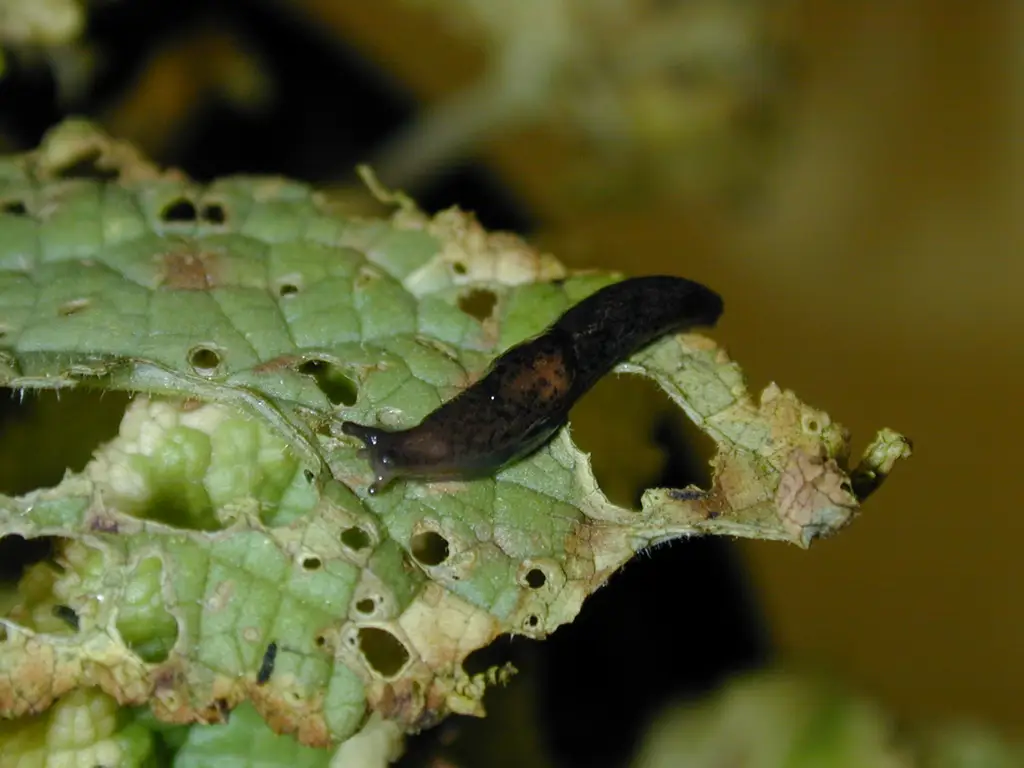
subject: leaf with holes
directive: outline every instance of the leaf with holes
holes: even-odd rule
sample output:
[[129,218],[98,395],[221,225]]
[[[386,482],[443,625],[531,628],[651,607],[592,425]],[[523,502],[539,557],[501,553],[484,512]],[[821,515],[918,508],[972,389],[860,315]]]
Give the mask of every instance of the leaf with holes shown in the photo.
[[404,732],[427,727],[452,712],[480,714],[483,690],[506,676],[501,668],[470,677],[461,666],[468,655],[507,631],[542,637],[575,617],[584,599],[639,550],[669,538],[713,532],[807,543],[844,525],[909,447],[900,434],[882,431],[853,472],[846,471],[848,437],[840,425],[772,385],[756,401],[747,394],[739,368],[707,338],[687,334],[661,340],[619,368],[654,379],[718,445],[711,488],[648,490],[639,512],[607,501],[567,429],[528,459],[474,482],[400,483],[370,498],[370,470],[341,421],[408,427],[476,379],[499,352],[542,329],[567,308],[616,276],[572,273],[511,235],[489,234],[458,210],[427,218],[403,197],[379,194],[399,207],[389,220],[347,218],[307,186],[282,179],[228,178],[204,186],[158,168],[83,123],[69,122],[51,132],[37,151],[0,161],[0,382],[11,389],[64,388],[135,391],[117,437],[56,486],[0,499],[0,535],[55,539],[54,556],[27,568],[1,620],[0,711],[9,718],[43,712],[60,696],[93,685],[124,704],[147,704],[160,720],[175,723],[217,723],[247,700],[276,732],[293,732],[307,746],[339,744],[374,721]]

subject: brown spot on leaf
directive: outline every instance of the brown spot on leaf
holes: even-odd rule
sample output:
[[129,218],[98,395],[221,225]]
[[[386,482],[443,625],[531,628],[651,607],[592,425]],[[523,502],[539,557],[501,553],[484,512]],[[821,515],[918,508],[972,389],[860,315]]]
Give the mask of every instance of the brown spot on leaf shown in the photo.
[[252,703],[271,729],[280,734],[294,734],[302,744],[317,748],[325,748],[333,743],[324,715],[324,704],[322,692],[306,696],[286,683],[279,686],[272,682],[262,687],[251,686],[248,690]]
[[83,297],[70,300],[61,304],[58,308],[58,314],[62,316],[68,316],[82,312],[90,306],[90,299]]
[[[371,706],[385,718],[397,722],[408,730],[419,730],[421,723],[438,717],[437,713],[431,711],[424,693],[424,685],[416,679],[404,678],[379,685],[370,686],[367,691],[371,699]],[[439,707],[444,709],[444,702],[434,702]]]
[[796,542],[806,546],[815,538],[827,532],[834,532],[850,521],[858,506],[856,499],[849,490],[848,478],[833,459],[798,449],[792,453],[778,485],[775,500],[783,527]]
[[243,628],[241,633],[243,638],[248,642],[254,643],[259,641],[263,634],[262,628],[250,625]]
[[180,656],[173,655],[155,670],[152,677],[153,691],[151,702],[154,715],[161,720],[172,723],[185,724],[194,722],[199,714],[190,705],[187,686],[187,680],[184,667],[188,662]]
[[565,576],[567,580],[592,583],[596,576],[601,584],[605,576],[598,574],[594,566],[595,562],[595,552],[600,550],[602,536],[612,536],[610,528],[603,527],[580,521],[574,521],[562,544],[566,554],[564,561]]
[[305,359],[297,355],[292,355],[282,355],[262,362],[253,368],[253,373],[272,373],[284,369],[293,369]]
[[88,521],[88,527],[90,531],[100,533],[109,533],[116,534],[119,530],[119,525],[118,521],[110,517],[98,514]]
[[214,613],[221,611],[228,607],[235,598],[236,581],[232,579],[225,579],[216,585],[206,601],[206,606],[208,610]]
[[154,692],[157,693],[174,689],[180,676],[179,663],[174,660],[170,660],[156,669],[153,675],[153,682]]
[[179,290],[207,290],[219,285],[219,254],[211,251],[190,248],[185,246],[160,254],[163,272],[162,286]]

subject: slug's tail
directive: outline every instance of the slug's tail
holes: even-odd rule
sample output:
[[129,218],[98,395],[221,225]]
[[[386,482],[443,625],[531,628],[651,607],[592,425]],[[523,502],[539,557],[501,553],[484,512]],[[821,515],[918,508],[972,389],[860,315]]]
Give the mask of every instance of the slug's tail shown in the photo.
[[697,327],[713,326],[722,314],[725,305],[719,294],[700,283],[683,278],[667,276],[651,276],[624,280],[606,287],[589,296],[566,312],[554,326],[569,334],[572,339],[581,382],[585,385],[601,377],[617,364],[662,336]]

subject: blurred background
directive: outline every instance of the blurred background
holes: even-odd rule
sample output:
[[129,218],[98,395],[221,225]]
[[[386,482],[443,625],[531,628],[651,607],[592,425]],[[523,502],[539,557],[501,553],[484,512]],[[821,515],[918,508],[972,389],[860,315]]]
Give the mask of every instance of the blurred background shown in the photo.
[[[661,706],[711,691],[732,673],[771,662],[822,671],[883,703],[901,722],[980,721],[1020,737],[1024,718],[1024,495],[1017,477],[1024,409],[1024,5],[950,0],[844,3],[841,0],[3,0],[0,2],[0,152],[31,149],[44,131],[68,114],[88,115],[116,136],[202,180],[230,173],[276,173],[313,181],[346,201],[366,198],[355,182],[354,164],[370,161],[386,184],[407,189],[429,211],[453,205],[474,211],[488,228],[513,229],[572,266],[611,268],[635,274],[670,272],[707,282],[726,297],[726,315],[714,335],[746,369],[752,390],[774,380],[852,429],[856,454],[879,427],[890,426],[914,439],[915,454],[868,503],[852,527],[806,552],[774,543],[688,542],[655,551],[629,565],[591,600],[576,623],[545,642],[500,644],[493,652],[510,655],[525,674],[489,699],[491,717],[482,723],[454,721],[414,743],[409,757],[438,754],[456,743],[493,745],[515,722],[516,745],[485,764],[622,765]],[[701,482],[708,446],[669,412],[667,400],[645,383],[619,379],[601,385],[574,414],[574,433],[592,451],[599,478],[619,501],[656,482]],[[55,478],[0,473],[4,493],[59,480],[64,466],[83,462],[96,438],[82,436],[83,455],[54,459]],[[28,412],[15,401],[4,401],[4,438],[32,439]],[[96,435],[99,416],[52,421],[67,434]]]

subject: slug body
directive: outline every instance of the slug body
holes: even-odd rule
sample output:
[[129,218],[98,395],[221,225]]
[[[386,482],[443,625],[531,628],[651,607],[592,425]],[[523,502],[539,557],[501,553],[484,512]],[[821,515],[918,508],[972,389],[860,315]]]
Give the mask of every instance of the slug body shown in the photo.
[[714,326],[723,310],[720,295],[698,283],[678,277],[654,276],[629,279],[604,287],[570,308],[541,335],[517,345],[496,359],[484,377],[426,416],[418,426],[397,432],[345,422],[341,432],[361,440],[376,477],[368,492],[375,494],[399,476],[426,480],[467,479],[489,475],[509,463],[536,451],[567,423],[570,409],[595,383],[619,363],[663,335],[698,326]]

